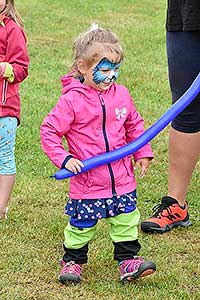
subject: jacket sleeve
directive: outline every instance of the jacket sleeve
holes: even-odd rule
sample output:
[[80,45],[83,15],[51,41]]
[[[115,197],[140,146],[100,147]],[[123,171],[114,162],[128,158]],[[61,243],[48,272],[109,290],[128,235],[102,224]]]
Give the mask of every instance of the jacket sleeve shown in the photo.
[[16,24],[13,26],[8,25],[7,36],[7,45],[6,56],[6,60],[5,62],[10,64],[12,67],[14,75],[14,80],[13,78],[12,83],[19,83],[23,81],[28,75],[28,70],[29,60],[28,53],[26,45],[26,39],[24,31]]
[[70,124],[74,121],[74,113],[72,108],[69,102],[64,98],[67,96],[62,96],[55,107],[53,109],[47,116],[44,120],[42,124],[40,129],[41,141],[41,145],[43,150],[50,160],[60,169],[67,156],[72,155],[67,151],[66,151],[62,142],[63,135],[66,136],[70,128]]
[[[129,113],[126,121],[125,124],[126,133],[127,143],[132,142],[137,138],[145,131],[144,128],[144,120],[136,109],[135,107],[132,99],[129,94]],[[147,144],[133,154],[134,160],[136,161],[141,158],[146,158],[144,157],[153,158],[154,156],[151,147],[149,143],[147,143]]]

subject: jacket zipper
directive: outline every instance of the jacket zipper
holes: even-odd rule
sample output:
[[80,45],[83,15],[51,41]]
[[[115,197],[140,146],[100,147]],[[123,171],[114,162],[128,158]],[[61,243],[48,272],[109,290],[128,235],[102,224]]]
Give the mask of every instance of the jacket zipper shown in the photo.
[[[108,136],[107,138],[106,127],[106,111],[104,99],[102,97],[100,93],[99,96],[101,104],[102,109],[103,117],[102,129],[105,142],[106,148],[106,152],[108,152],[110,151],[109,147]],[[112,191],[112,195],[115,196],[117,195],[115,187],[115,183],[114,174],[110,163],[107,164],[108,167],[111,179]]]
[[7,80],[4,80],[3,82],[2,97],[2,105],[5,105],[6,103],[6,97],[8,84]]

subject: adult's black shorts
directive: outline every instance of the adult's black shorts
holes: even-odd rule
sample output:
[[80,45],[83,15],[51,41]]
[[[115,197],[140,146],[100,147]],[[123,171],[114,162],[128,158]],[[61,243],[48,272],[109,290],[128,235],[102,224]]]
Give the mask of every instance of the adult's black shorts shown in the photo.
[[[166,38],[167,51],[168,61],[168,67],[169,79],[172,96],[172,101],[173,103],[181,97],[190,86],[200,71],[200,31],[167,31]],[[189,133],[194,133],[200,131],[200,93],[188,107],[183,110],[172,122],[172,127],[178,131]]]

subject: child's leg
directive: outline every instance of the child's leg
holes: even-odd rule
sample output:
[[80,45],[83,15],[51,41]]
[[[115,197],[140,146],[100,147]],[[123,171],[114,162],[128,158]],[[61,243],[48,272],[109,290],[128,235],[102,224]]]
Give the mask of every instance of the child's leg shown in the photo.
[[155,272],[156,266],[154,262],[150,261],[146,261],[141,257],[137,255],[141,247],[138,241],[138,231],[137,227],[139,222],[140,214],[137,208],[133,212],[121,214],[115,217],[107,219],[111,226],[110,231],[110,236],[114,244],[114,259],[118,260],[120,271],[120,277],[121,281],[129,281],[145,276],[149,275]]
[[138,209],[137,208],[132,212],[128,213],[124,213],[114,217],[106,219],[107,221],[110,225],[110,229],[109,233],[114,245],[114,259],[120,261],[126,259],[128,259],[136,255],[139,251],[141,247],[139,242],[138,241],[138,225],[140,217],[140,214]]
[[15,174],[13,175],[0,175],[0,219],[5,217],[6,215],[6,210],[8,203],[13,187],[15,180],[16,175]]
[[[62,259],[66,262],[71,261],[75,261],[75,262],[80,264],[85,263],[87,262],[88,244],[89,242],[93,237],[96,231],[96,225],[97,221],[96,220],[90,225],[92,226],[88,228],[71,226],[70,221],[64,230],[64,237],[65,235],[64,246],[65,253]],[[83,222],[81,219],[80,223],[83,224]],[[77,226],[78,226],[78,221],[76,225]]]
[[0,119],[0,218],[3,218],[5,216],[6,210],[8,203],[13,187],[15,180],[16,175],[15,155],[14,157],[15,144],[17,124],[17,119],[12,117],[4,117]]
[[64,244],[64,248],[65,252],[62,261],[63,269],[62,269],[59,277],[59,281],[64,284],[68,282],[72,282],[76,283],[80,282],[81,278],[82,268],[82,264],[87,262],[88,246],[89,241],[91,240],[94,235],[96,231],[96,226],[97,220],[87,222],[87,221],[80,220],[80,221],[76,219],[75,222],[72,222],[72,217],[64,231],[65,239]]

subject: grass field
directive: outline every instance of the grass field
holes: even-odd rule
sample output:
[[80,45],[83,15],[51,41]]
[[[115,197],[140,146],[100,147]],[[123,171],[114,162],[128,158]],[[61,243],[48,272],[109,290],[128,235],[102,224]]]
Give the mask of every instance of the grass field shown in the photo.
[[[167,65],[165,47],[165,18],[166,0],[114,0],[110,1],[72,0],[17,0],[17,6],[24,19],[31,62],[29,76],[21,87],[22,111],[21,124],[18,130],[16,150],[17,170],[17,180],[9,207],[10,212],[8,220],[0,224],[0,300],[66,300],[70,299],[97,300],[130,300],[196,300],[200,299],[200,288],[199,277],[200,273],[199,220],[200,165],[195,169],[188,196],[190,214],[193,225],[190,229],[178,229],[164,235],[146,235],[139,231],[139,238],[142,245],[141,255],[153,260],[157,263],[157,271],[153,276],[141,279],[134,283],[123,285],[119,282],[118,268],[112,254],[112,244],[108,237],[108,228],[104,222],[99,222],[99,231],[90,245],[90,255],[89,262],[84,271],[82,284],[74,286],[61,286],[57,280],[60,269],[58,262],[62,254],[63,230],[67,221],[63,213],[68,187],[68,181],[57,182],[48,177],[57,170],[49,161],[40,148],[39,130],[41,122],[57,101],[61,91],[60,77],[68,71],[72,62],[71,50],[73,39],[95,21],[103,27],[109,27],[119,36],[125,51],[125,60],[123,64],[119,81],[128,87],[135,101],[136,106],[146,120],[146,129],[164,113],[171,103],[167,72]],[[138,180],[138,205],[143,219],[150,215],[152,207],[159,202],[161,197],[167,191],[167,153],[168,127],[152,141],[155,158],[150,171],[142,180]]]

